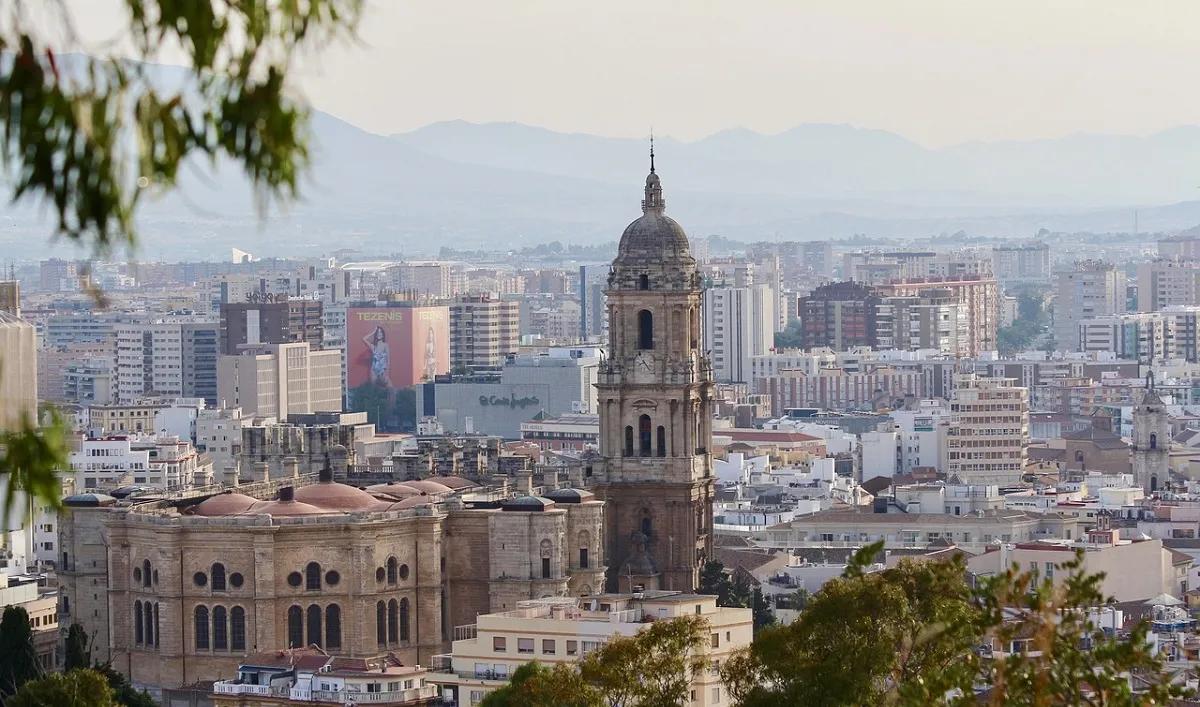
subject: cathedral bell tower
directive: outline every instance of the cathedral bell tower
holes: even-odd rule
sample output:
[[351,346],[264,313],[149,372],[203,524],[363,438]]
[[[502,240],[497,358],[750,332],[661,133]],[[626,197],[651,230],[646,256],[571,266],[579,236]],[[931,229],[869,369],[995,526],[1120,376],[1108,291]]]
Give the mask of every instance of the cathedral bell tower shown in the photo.
[[683,228],[664,214],[665,205],[651,142],[651,163],[642,204],[643,215],[624,229],[606,290],[610,335],[607,359],[602,364],[597,383],[600,418],[600,452],[605,461],[595,491],[606,503],[607,556],[610,560],[609,590],[629,590],[633,587],[691,591],[697,587],[700,565],[711,556],[714,484],[710,451],[713,385],[711,365],[700,349],[701,289],[697,268]]
[[1164,404],[1155,390],[1152,374],[1148,374],[1146,392],[1141,402],[1133,411],[1132,469],[1135,483],[1143,488],[1147,496],[1164,490],[1169,480],[1170,419]]

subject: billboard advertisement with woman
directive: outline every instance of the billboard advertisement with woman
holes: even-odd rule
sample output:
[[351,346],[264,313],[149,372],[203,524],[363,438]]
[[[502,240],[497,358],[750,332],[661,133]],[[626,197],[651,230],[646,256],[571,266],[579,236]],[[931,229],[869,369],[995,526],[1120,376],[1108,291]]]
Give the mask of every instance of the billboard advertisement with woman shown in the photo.
[[390,389],[408,387],[449,372],[449,309],[443,306],[422,306],[418,307],[373,307],[351,308],[347,310],[347,385],[352,389],[371,382]]

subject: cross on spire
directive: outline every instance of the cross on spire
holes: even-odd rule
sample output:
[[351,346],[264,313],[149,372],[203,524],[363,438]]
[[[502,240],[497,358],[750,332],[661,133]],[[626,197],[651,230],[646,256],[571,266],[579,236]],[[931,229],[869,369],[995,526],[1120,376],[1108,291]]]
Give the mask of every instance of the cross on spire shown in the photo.
[[651,128],[650,137],[650,172],[653,173],[655,172],[655,166],[654,159],[655,155],[654,150],[654,140],[653,131]]

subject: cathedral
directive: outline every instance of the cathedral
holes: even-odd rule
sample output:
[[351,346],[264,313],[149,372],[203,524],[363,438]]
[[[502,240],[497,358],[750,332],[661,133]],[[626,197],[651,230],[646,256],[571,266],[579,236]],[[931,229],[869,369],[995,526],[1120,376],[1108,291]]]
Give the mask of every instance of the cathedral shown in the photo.
[[697,587],[700,566],[711,556],[714,485],[710,447],[714,387],[711,364],[700,348],[701,281],[683,228],[665,214],[665,202],[651,147],[649,174],[646,179],[642,215],[627,226],[621,238],[606,290],[610,335],[607,359],[602,364],[597,383],[600,420],[600,453],[604,459],[595,490],[604,503],[609,590],[655,589],[692,591]]

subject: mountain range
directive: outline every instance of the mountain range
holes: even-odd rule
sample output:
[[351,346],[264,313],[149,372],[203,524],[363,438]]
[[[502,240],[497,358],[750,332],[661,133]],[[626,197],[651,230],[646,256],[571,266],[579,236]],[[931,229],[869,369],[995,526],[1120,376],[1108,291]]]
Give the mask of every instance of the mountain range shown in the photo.
[[[917,237],[964,231],[973,235],[1026,238],[1038,230],[1116,232],[1132,230],[1136,209],[1140,231],[1174,231],[1200,223],[1200,126],[1181,127],[1145,136],[1079,134],[1055,139],[964,144],[937,150],[892,133],[843,125],[806,124],[772,136],[735,128],[690,143],[664,138],[656,141],[657,162],[670,212],[694,237],[715,234],[742,240],[842,238],[856,234],[883,237]],[[340,246],[374,254],[426,255],[447,244],[464,247],[522,246],[549,240],[592,244],[615,240],[626,223],[637,216],[648,159],[646,141],[557,132],[515,123],[444,122],[389,136],[369,133],[324,112],[313,115],[314,162],[299,202],[262,220],[243,177],[229,165],[186,169],[182,192],[147,204],[141,216],[147,256],[156,257],[211,257],[235,246],[261,254],[329,252]],[[0,243],[27,236],[34,209],[0,211]]]

